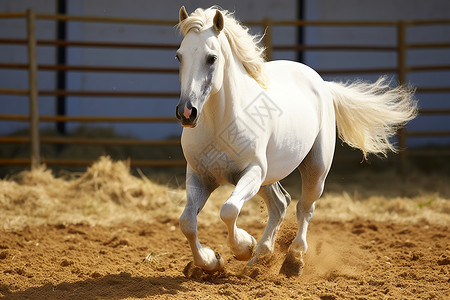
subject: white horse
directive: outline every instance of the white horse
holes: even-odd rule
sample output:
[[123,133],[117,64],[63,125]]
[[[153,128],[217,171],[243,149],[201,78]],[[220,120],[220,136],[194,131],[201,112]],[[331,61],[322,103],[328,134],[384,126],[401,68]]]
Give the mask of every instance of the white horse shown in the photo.
[[[297,205],[298,232],[290,247],[280,272],[287,275],[300,274],[303,268],[302,256],[307,250],[306,232],[314,210],[314,203],[322,194],[325,180],[333,159],[337,126],[340,138],[353,147],[361,149],[366,157],[367,153],[380,153],[386,156],[386,150],[395,150],[389,140],[399,126],[404,124],[415,116],[416,106],[410,91],[400,87],[392,89],[383,77],[373,84],[358,82],[347,84],[326,82],[312,69],[300,63],[285,61],[264,62],[262,48],[258,47],[256,39],[226,11],[214,7],[204,10],[199,8],[189,16],[184,7],[180,7],[178,27],[184,38],[176,54],[180,64],[181,97],[175,113],[184,128],[181,140],[183,150],[187,163],[187,179],[186,184],[187,202],[180,219],[180,226],[190,245],[193,255],[194,264],[209,272],[214,272],[223,268],[223,258],[211,249],[200,244],[197,233],[197,215],[202,209],[211,193],[221,184],[234,184],[235,189],[221,208],[220,216],[228,229],[228,244],[237,260],[249,260],[249,265],[256,263],[260,257],[272,253],[276,235],[292,198],[278,182],[298,167],[302,178],[302,196]],[[236,222],[242,206],[257,193],[264,199],[268,209],[268,223],[259,242],[244,230],[236,227]]]

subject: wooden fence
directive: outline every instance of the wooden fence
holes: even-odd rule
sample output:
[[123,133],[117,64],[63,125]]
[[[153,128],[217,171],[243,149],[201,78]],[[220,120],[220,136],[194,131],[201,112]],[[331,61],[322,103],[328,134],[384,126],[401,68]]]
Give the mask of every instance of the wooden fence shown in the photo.
[[[160,146],[179,145],[179,140],[95,139],[58,137],[39,137],[39,122],[177,122],[173,116],[161,117],[118,117],[39,115],[38,110],[38,96],[72,96],[113,97],[174,98],[178,97],[178,92],[151,92],[89,91],[59,90],[37,90],[37,70],[55,71],[104,72],[154,73],[177,73],[179,69],[138,67],[63,65],[38,64],[36,57],[36,48],[40,46],[87,47],[152,49],[177,49],[179,45],[173,44],[71,41],[49,40],[37,40],[35,32],[37,20],[120,23],[126,24],[157,25],[175,26],[176,20],[160,20],[119,18],[44,14],[36,14],[32,9],[22,13],[0,13],[0,18],[26,18],[27,26],[27,39],[0,39],[0,44],[12,44],[27,45],[28,53],[28,63],[0,63],[0,68],[28,70],[29,86],[27,90],[0,88],[0,94],[9,95],[24,95],[29,97],[29,115],[14,115],[0,114],[0,121],[17,121],[30,122],[30,137],[20,137],[6,136],[0,137],[0,144],[29,143],[31,148],[31,157],[27,159],[16,159],[8,158],[0,159],[0,165],[30,165],[32,169],[38,167],[41,161],[39,149],[41,144],[118,145],[143,145]],[[408,66],[406,60],[407,51],[411,49],[435,49],[450,48],[450,43],[407,43],[406,38],[407,28],[415,26],[442,25],[450,25],[450,20],[416,21],[400,21],[396,22],[382,21],[359,22],[353,21],[325,21],[279,20],[264,19],[260,22],[245,22],[251,26],[260,26],[266,30],[263,40],[268,60],[272,60],[274,51],[307,51],[312,50],[335,51],[380,51],[397,53],[397,66],[389,68],[316,70],[321,74],[377,74],[390,73],[397,74],[400,83],[405,83],[407,74],[412,72],[431,71],[450,71],[450,65]],[[276,26],[292,26],[296,27],[317,26],[327,26],[342,27],[349,26],[384,27],[396,28],[397,36],[397,44],[392,46],[363,45],[280,45],[272,43],[272,32]],[[450,131],[408,131],[403,129],[399,131],[399,147],[406,150],[406,139],[410,137],[450,136]],[[132,166],[182,166],[186,164],[184,160],[131,160]],[[93,162],[86,160],[60,159],[44,158],[47,165],[61,165],[76,166],[87,165]],[[423,93],[450,93],[450,86],[429,88],[417,87],[417,91]],[[450,114],[450,109],[421,109],[420,114],[425,115]],[[401,166],[404,170],[409,155],[416,155],[413,151],[405,150],[400,152]],[[423,155],[436,153],[418,153]]]

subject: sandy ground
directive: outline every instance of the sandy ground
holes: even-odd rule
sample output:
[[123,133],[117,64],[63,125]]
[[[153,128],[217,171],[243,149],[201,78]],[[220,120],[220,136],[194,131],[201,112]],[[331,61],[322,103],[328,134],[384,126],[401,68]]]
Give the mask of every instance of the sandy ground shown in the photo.
[[[288,278],[278,273],[288,243],[295,234],[294,224],[288,220],[280,233],[275,254],[262,264],[250,269],[245,267],[245,263],[235,260],[225,245],[225,227],[220,224],[199,228],[201,240],[222,253],[226,262],[225,271],[212,275],[186,267],[191,258],[190,251],[184,238],[178,229],[176,220],[162,219],[156,222],[111,227],[91,226],[86,224],[66,225],[47,225],[0,233],[0,294],[7,299],[135,299],[156,297],[170,299],[231,299],[267,298],[358,299],[404,298],[414,299],[423,298],[448,299],[450,271],[449,233],[447,227],[418,224],[410,225],[399,225],[361,220],[345,222],[312,222],[309,236],[310,248],[306,256],[304,274],[298,278]],[[260,234],[263,228],[260,224],[247,224],[248,231],[256,235]]]
[[[178,226],[178,217],[184,205],[183,190],[173,189],[154,184],[145,178],[130,176],[126,164],[112,162],[104,159],[83,174],[67,179],[54,178],[50,172],[43,169],[35,173],[25,173],[14,180],[0,180],[0,298],[11,299],[245,299],[253,298],[364,299],[450,299],[450,210],[446,179],[442,179],[442,187],[438,188],[439,177],[424,182],[430,189],[414,190],[420,184],[413,179],[407,196],[397,196],[398,186],[388,191],[381,187],[348,189],[340,194],[329,192],[319,201],[308,235],[309,249],[305,259],[305,267],[301,277],[287,277],[278,273],[288,246],[296,233],[295,199],[289,208],[287,216],[279,233],[274,254],[254,267],[248,268],[245,263],[234,259],[226,244],[226,228],[218,216],[220,206],[231,190],[226,188],[213,195],[199,216],[199,237],[201,242],[220,252],[225,261],[225,268],[221,273],[206,274],[190,265],[191,253],[187,243]],[[255,199],[245,205],[237,224],[257,238],[261,236],[267,215],[261,199]]]

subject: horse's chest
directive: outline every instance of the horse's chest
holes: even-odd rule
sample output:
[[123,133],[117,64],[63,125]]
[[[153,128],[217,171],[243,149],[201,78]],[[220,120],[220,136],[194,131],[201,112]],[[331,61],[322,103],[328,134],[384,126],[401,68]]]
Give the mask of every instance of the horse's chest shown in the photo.
[[226,122],[220,126],[213,132],[203,132],[203,134],[189,135],[184,135],[182,139],[182,144],[186,158],[191,168],[198,174],[213,178],[218,183],[222,183],[226,182],[233,183],[236,174],[240,173],[251,163],[255,161],[258,145],[261,146],[261,139],[248,125],[249,122],[244,122],[242,117],[230,122]]
[[191,155],[188,155],[187,159],[191,168],[199,175],[205,177],[218,183],[233,183],[233,178],[235,174],[240,172],[241,167],[237,157],[220,148],[215,143],[211,143],[200,151]]

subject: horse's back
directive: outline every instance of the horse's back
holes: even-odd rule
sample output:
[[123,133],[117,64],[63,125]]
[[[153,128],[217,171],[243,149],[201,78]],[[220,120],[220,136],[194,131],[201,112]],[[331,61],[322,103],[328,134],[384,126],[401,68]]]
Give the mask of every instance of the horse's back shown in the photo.
[[[265,67],[270,79],[270,84],[279,80],[284,81],[288,79],[288,77],[294,79],[303,79],[310,82],[314,82],[318,84],[324,81],[319,74],[315,70],[308,66],[304,64],[298,62],[286,60],[276,60],[274,61],[266,62]],[[273,74],[280,74],[281,76],[274,77]]]
[[[295,106],[299,108],[298,114],[308,114],[309,117],[312,112],[305,108],[310,107],[314,110],[318,122],[321,123],[322,116],[324,111],[329,111],[333,104],[331,94],[326,84],[320,75],[314,70],[308,66],[297,62],[282,60],[267,62],[265,65],[270,82],[268,92],[274,97],[276,101],[290,110],[295,110]],[[334,114],[334,110],[329,112]]]

